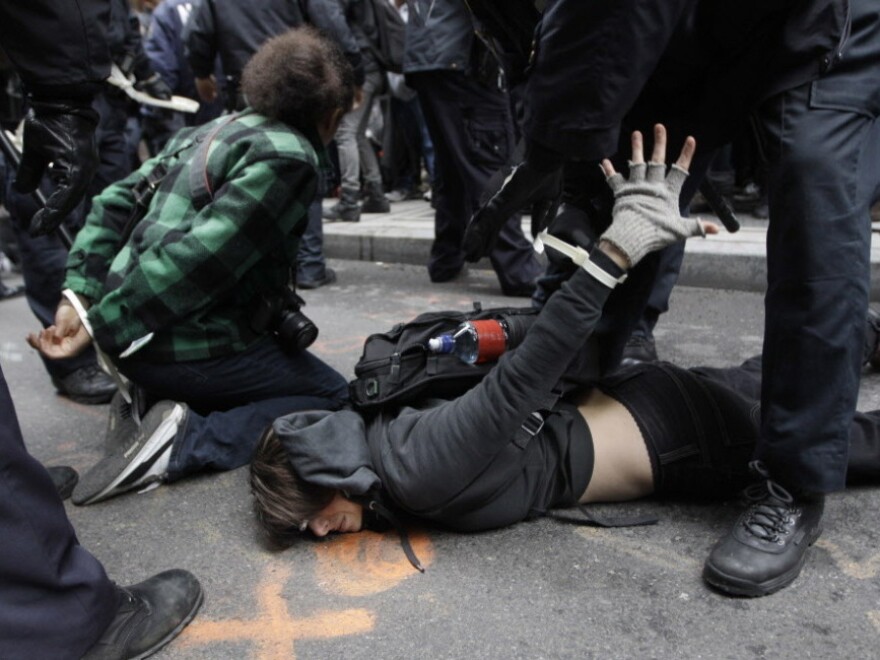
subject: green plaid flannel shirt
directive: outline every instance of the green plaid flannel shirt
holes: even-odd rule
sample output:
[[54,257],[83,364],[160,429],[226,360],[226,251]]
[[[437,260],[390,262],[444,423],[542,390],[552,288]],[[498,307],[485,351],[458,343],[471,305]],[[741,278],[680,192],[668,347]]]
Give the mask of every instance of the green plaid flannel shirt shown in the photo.
[[[250,327],[250,319],[260,296],[280,291],[288,283],[296,257],[299,239],[307,223],[307,211],[317,192],[319,156],[325,156],[316,133],[312,141],[287,125],[250,111],[222,127],[212,140],[206,169],[214,199],[199,209],[193,205],[189,176],[198,146],[226,116],[200,127],[178,133],[160,154],[144,163],[135,173],[110,186],[94,199],[93,207],[69,254],[65,286],[92,301],[88,314],[97,344],[111,356],[118,356],[134,341],[154,331],[155,336],[134,356],[154,361],[173,362],[210,358],[241,351],[261,336]],[[124,245],[120,245],[124,226],[134,205],[133,186],[162,162],[169,168],[146,213]]]

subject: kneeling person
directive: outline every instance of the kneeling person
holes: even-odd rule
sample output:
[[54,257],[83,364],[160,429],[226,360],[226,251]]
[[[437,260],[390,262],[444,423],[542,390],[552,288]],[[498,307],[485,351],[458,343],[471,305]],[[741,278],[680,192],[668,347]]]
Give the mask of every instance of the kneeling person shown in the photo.
[[[343,114],[354,104],[353,73],[340,49],[311,28],[301,28],[267,41],[247,65],[241,82],[250,106],[242,112],[178,134],[158,156],[146,162],[136,173],[104,190],[95,200],[93,208],[70,253],[65,284],[87,311],[85,325],[68,301],[58,307],[55,325],[28,340],[47,357],[69,357],[94,341],[147,397],[147,410],[139,427],[121,398],[112,403],[108,455],[82,478],[73,496],[74,503],[89,504],[158,481],[170,481],[205,469],[226,470],[248,463],[261,430],[276,417],[300,409],[336,409],[347,400],[347,383],[339,373],[305,350],[284,350],[259,312],[288,297],[300,237],[308,222],[307,212],[318,185],[319,164]],[[153,182],[165,172],[144,216],[131,229],[125,226],[146,183]]]

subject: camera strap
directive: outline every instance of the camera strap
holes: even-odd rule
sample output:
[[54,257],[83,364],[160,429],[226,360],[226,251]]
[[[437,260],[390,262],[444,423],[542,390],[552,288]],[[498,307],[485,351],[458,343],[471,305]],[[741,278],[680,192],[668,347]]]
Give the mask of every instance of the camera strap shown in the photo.
[[190,166],[189,181],[192,204],[198,211],[213,200],[214,192],[207,167],[210,147],[218,133],[224,128],[243,115],[247,111],[230,114],[224,121],[218,123],[201,143],[198,148]]

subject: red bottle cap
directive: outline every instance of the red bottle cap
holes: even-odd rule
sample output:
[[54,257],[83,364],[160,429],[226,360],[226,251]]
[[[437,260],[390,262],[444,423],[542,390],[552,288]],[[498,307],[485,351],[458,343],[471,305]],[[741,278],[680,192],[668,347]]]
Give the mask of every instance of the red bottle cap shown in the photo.
[[478,341],[478,354],[476,363],[481,363],[495,360],[506,350],[506,338],[504,330],[500,322],[492,319],[482,320],[470,321],[476,330]]

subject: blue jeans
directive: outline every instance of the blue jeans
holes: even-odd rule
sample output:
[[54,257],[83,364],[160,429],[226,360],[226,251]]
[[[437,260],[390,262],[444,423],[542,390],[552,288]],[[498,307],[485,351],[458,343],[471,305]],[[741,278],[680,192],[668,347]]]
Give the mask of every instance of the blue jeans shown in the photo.
[[325,257],[323,251],[323,221],[321,213],[321,199],[316,199],[308,208],[308,224],[300,239],[297,255],[297,282],[321,280],[325,277],[326,271]]
[[130,359],[119,362],[119,369],[146,392],[149,404],[163,398],[186,403],[190,408],[185,424],[174,442],[168,476],[170,481],[204,470],[230,470],[249,463],[261,432],[278,417],[291,412],[313,409],[338,409],[348,400],[348,385],[343,376],[308,351],[292,354],[284,352],[274,338],[266,337],[240,353],[213,359],[175,363],[152,363]]

